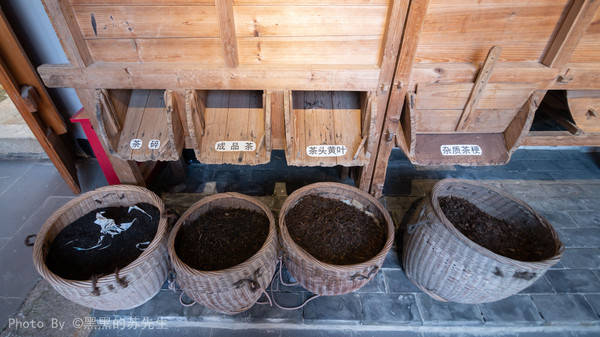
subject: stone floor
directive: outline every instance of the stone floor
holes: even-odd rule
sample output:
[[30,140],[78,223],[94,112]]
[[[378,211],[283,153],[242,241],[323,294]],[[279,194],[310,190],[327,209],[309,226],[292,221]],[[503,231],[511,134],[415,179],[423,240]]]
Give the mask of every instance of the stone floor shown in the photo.
[[[106,312],[86,309],[70,303],[61,297],[43,281],[35,284],[38,278],[32,268],[30,250],[22,245],[23,236],[37,230],[47,215],[72,196],[46,162],[0,162],[0,211],[4,217],[0,245],[0,259],[5,267],[0,280],[0,305],[2,325],[7,325],[8,318],[25,320],[55,317],[66,322],[65,330],[6,329],[2,336],[64,336],[71,335],[86,336],[222,336],[471,336],[600,336],[600,208],[596,205],[600,197],[600,171],[598,153],[566,151],[518,150],[509,165],[487,168],[446,167],[434,169],[415,168],[400,154],[394,153],[391,159],[384,202],[393,215],[396,225],[401,226],[404,215],[413,201],[426,193],[437,180],[448,176],[482,180],[506,190],[523,199],[551,221],[567,248],[561,261],[534,285],[519,294],[498,302],[479,305],[466,305],[436,302],[421,292],[406,279],[400,265],[396,246],[389,254],[381,272],[366,286],[355,293],[343,296],[318,298],[300,310],[288,312],[257,305],[245,313],[233,316],[222,315],[197,305],[185,309],[179,304],[178,295],[165,287],[154,299],[130,311]],[[215,181],[218,192],[232,189],[251,194],[262,194],[277,181],[288,181],[288,194],[298,185],[323,180],[340,180],[335,169],[319,170],[307,177],[306,172],[283,170],[285,164],[275,163],[251,169],[235,167],[190,164],[186,192],[198,192],[207,188],[205,181]],[[272,285],[275,297],[284,305],[298,304],[310,294],[300,287],[285,287],[275,281]],[[122,329],[73,329],[73,319],[81,319],[91,326],[109,322]],[[168,205],[173,195],[162,194]],[[270,202],[277,211],[278,201]],[[27,180],[23,177],[40,177]],[[238,185],[231,187],[228,181]]]
[[[33,268],[31,253],[33,248],[24,246],[24,240],[28,234],[36,234],[42,224],[55,210],[74,197],[50,161],[42,161],[2,160],[0,164],[0,214],[3,218],[0,222],[0,265],[3,269],[0,273],[0,329],[6,325],[8,317],[17,311],[39,279],[38,275]],[[83,190],[86,191],[107,184],[93,160],[79,164],[81,173],[79,177]]]

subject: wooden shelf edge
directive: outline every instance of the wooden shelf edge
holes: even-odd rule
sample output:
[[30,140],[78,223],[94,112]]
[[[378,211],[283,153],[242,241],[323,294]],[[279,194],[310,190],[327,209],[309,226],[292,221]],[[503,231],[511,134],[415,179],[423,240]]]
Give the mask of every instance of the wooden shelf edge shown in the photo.
[[528,135],[523,140],[520,146],[600,146],[600,133],[591,133],[579,135],[574,135],[566,131],[530,131]]
[[99,88],[124,89],[190,89],[263,90],[267,89],[274,90],[292,89],[297,90],[324,90],[367,91],[377,88],[380,68],[370,66],[359,67],[353,66],[344,67],[338,66],[280,66],[266,67],[243,66],[235,68],[217,68],[199,64],[138,63],[96,63],[84,68],[80,68],[70,65],[40,65],[37,70],[45,85],[52,88],[66,87],[94,89]]

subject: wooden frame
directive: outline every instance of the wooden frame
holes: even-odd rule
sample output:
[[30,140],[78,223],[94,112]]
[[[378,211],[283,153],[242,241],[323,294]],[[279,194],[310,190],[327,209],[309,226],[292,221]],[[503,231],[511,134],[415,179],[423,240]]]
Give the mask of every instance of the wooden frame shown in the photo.
[[[410,0],[393,1],[375,0],[284,2],[263,6],[258,2],[237,2],[225,0],[195,2],[183,11],[169,8],[168,15],[162,6],[128,6],[119,2],[44,0],[49,15],[67,52],[71,65],[41,65],[38,70],[46,85],[53,87],[75,87],[87,106],[91,106],[92,91],[98,88],[113,89],[170,89],[175,91],[196,90],[260,90],[271,92],[271,136],[273,148],[285,148],[283,92],[287,90],[362,91],[376,93],[371,97],[373,126],[362,147],[368,153],[375,153],[386,107],[408,7]],[[355,180],[361,189],[368,190],[374,165],[374,155],[368,160],[358,161],[364,168]],[[197,125],[184,129],[187,147],[193,145],[191,132]],[[151,23],[158,14],[164,23],[159,33]],[[190,121],[185,113],[179,118],[187,125],[198,121]],[[183,45],[191,46],[183,53],[176,51]],[[127,16],[127,24],[112,24],[119,21]],[[115,48],[123,51],[114,53]]]
[[[407,92],[418,92],[422,84],[441,85],[457,85],[461,83],[478,83],[496,86],[509,82],[524,84],[523,94],[536,90],[525,106],[537,108],[547,89],[597,89],[600,77],[600,63],[584,63],[579,60],[588,60],[593,53],[600,44],[600,40],[589,38],[584,50],[580,50],[580,42],[586,34],[599,34],[586,32],[592,21],[599,17],[599,2],[591,0],[572,0],[558,1],[540,0],[521,8],[518,2],[501,4],[496,7],[478,7],[475,3],[470,7],[467,3],[463,12],[443,6],[443,2],[433,0],[413,1],[410,5],[403,39],[394,82],[402,85],[393,87],[386,113],[384,129],[379,146],[370,192],[377,197],[381,196],[390,152],[394,144],[399,147],[414,161],[416,125],[410,113],[399,116]],[[542,15],[546,18],[545,25],[537,28],[549,35],[546,48],[542,47],[539,30],[528,34],[538,34],[535,42],[530,42],[530,51],[526,48],[519,49],[515,42],[524,35],[502,40],[488,30],[484,31],[474,21],[467,23],[475,26],[461,26],[459,18],[452,16],[458,13],[465,15],[466,11],[474,11],[478,13],[476,17],[485,21],[487,26],[493,25],[495,19],[500,24],[506,17],[501,14],[504,10],[513,13],[512,24],[519,24],[519,14],[523,12],[523,21]],[[518,145],[547,144],[551,139],[555,139],[556,145],[567,144],[590,144],[597,138],[588,136],[551,135],[556,138],[528,132],[529,119],[533,119],[533,113],[524,114],[522,108],[503,132],[508,156]],[[483,62],[481,49],[486,45],[480,41],[488,42],[487,48],[497,45],[504,49],[503,55],[496,60],[493,73],[485,78],[478,76],[479,62]],[[418,42],[423,22],[427,16],[429,28],[425,29],[425,44]],[[459,131],[464,132],[464,118],[457,117]],[[475,110],[468,104],[462,111],[468,116]],[[556,18],[556,26],[548,26],[549,17]],[[507,22],[502,32],[506,36],[511,28]],[[452,51],[452,43],[464,41],[464,45],[456,45]],[[573,53],[579,53],[576,59],[570,60]],[[428,164],[439,163],[439,161],[418,162]],[[429,15],[427,10],[430,5],[434,9]],[[442,37],[439,33],[442,26],[445,33]],[[410,103],[406,103],[404,108],[410,110]],[[494,15],[486,13],[493,8]],[[473,45],[466,42],[471,40],[476,41]],[[426,44],[437,40],[438,44]],[[461,40],[467,34],[469,39]],[[453,22],[457,25],[447,25]]]

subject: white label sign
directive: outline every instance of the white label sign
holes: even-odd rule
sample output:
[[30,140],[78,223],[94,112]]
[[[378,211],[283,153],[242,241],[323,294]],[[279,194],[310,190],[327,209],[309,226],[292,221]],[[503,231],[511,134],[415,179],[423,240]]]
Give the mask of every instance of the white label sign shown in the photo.
[[482,150],[479,145],[467,144],[454,144],[452,145],[441,145],[440,149],[442,156],[482,156]]
[[141,148],[143,143],[141,139],[131,139],[130,144],[130,148],[136,150]]
[[159,149],[161,143],[159,139],[151,139],[148,144],[148,148],[152,150]]
[[220,141],[215,144],[215,150],[219,152],[233,152],[244,151],[242,152],[255,151],[256,149],[256,144],[252,141]]
[[306,147],[306,154],[311,157],[332,157],[343,156],[347,153],[347,149],[345,145],[311,145]]

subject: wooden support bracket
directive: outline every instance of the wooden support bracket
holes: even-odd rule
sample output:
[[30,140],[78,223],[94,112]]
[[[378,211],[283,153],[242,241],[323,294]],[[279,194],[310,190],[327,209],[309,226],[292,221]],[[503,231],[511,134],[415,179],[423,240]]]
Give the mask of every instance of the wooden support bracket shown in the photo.
[[475,84],[457,125],[455,131],[464,131],[468,125],[470,116],[475,109],[492,74],[494,67],[502,52],[502,48],[498,46],[493,46],[490,50],[482,67],[476,79]]
[[562,67],[567,63],[576,47],[583,36],[587,28],[593,20],[597,9],[600,8],[600,1],[596,0],[572,0],[567,13],[549,47],[543,57],[541,63],[549,67],[558,68]]

